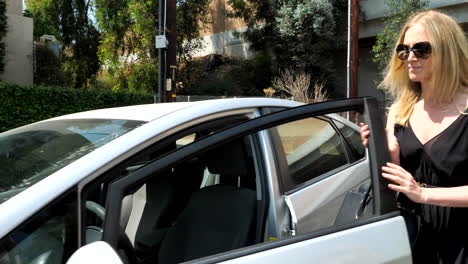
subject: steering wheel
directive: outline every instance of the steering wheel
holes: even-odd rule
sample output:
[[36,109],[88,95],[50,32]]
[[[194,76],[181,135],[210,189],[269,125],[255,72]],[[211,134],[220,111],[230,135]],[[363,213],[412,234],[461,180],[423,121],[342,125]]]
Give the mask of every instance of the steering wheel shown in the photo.
[[104,221],[105,217],[105,208],[103,207],[99,204],[95,202],[91,201],[87,200],[89,201],[86,201],[86,209],[94,213],[97,217],[103,221]]
[[[86,226],[85,230],[85,234],[86,244],[89,244],[93,242],[102,240],[103,230],[101,227],[95,226]],[[105,208],[103,207],[99,204],[95,202],[87,200],[85,204],[86,208],[89,212],[91,212],[98,218],[103,221],[104,221],[105,217]]]
[[[124,230],[122,229],[119,235],[118,248],[124,250],[125,256],[129,263],[137,263],[137,259],[134,248],[130,240]],[[86,245],[93,242],[102,240],[103,230],[101,227],[95,226],[87,226],[85,231],[86,233]],[[87,210],[91,212],[101,220],[104,222],[105,218],[105,208],[99,204],[95,202],[87,200],[85,204]]]

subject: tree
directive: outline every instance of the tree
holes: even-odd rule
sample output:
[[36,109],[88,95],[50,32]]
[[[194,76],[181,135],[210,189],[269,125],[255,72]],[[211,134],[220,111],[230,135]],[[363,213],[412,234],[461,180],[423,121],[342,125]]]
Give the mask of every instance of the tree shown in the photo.
[[338,25],[342,24],[346,15],[346,1],[342,0],[262,0],[255,1],[239,0],[228,0],[233,10],[229,16],[241,18],[246,22],[248,29],[242,36],[251,43],[254,50],[266,52],[273,60],[274,70],[290,68],[311,74],[315,80],[323,81],[333,77],[334,69],[332,58],[333,51],[344,46],[343,35]]
[[177,0],[177,11],[176,15],[177,31],[177,46],[176,50],[177,54],[177,58],[178,80],[181,85],[187,85],[186,88],[190,89],[190,85],[195,81],[194,78],[197,75],[193,73],[197,71],[198,64],[194,62],[191,54],[197,50],[203,48],[202,38],[201,38],[200,33],[204,26],[208,25],[212,22],[209,15],[209,6],[210,0]]
[[113,70],[129,63],[133,60],[144,60],[150,58],[155,58],[157,53],[154,44],[154,36],[156,35],[158,26],[158,1],[119,0],[115,1],[101,0],[95,0],[97,22],[102,33],[101,41],[99,47],[99,58],[101,62],[105,64]]
[[44,35],[52,35],[61,41],[61,35],[58,27],[58,23],[54,22],[59,15],[59,11],[55,5],[53,0],[44,0],[40,1],[36,0],[25,0],[25,2],[27,9],[23,11],[23,15],[33,18],[34,27],[33,28],[33,36],[34,40],[39,40],[40,37]]
[[429,6],[427,0],[386,0],[385,3],[388,8],[385,12],[385,20],[384,18],[385,25],[384,30],[377,35],[376,42],[372,48],[373,61],[377,63],[379,70],[384,70],[390,60],[396,42],[401,28],[408,18],[410,16],[414,13]]
[[97,54],[97,48],[99,41],[99,33],[91,21],[89,13],[92,7],[92,0],[26,0],[27,13],[33,17],[34,25],[34,35],[36,39],[45,34],[50,35],[54,35],[63,45],[61,60],[62,69],[67,77],[66,84],[72,87],[81,88],[88,87],[94,80],[100,65]]
[[332,58],[333,52],[337,47],[335,46],[336,26],[333,10],[333,6],[330,1],[312,1],[308,0],[303,2],[297,1],[285,1],[280,5],[276,19],[281,41],[277,45],[284,51],[286,56],[281,56],[282,61],[281,65],[287,65],[292,62],[295,68],[301,71],[306,71],[316,78],[323,79],[327,79],[334,71],[334,64]]
[[[156,83],[152,77],[157,75],[157,67],[149,67],[150,63],[156,65],[157,51],[155,47],[155,37],[158,33],[159,2],[151,0],[118,0],[114,1],[102,0],[95,0],[97,22],[102,33],[98,52],[100,61],[106,66],[110,74],[116,76],[117,82],[114,89],[133,89],[128,80],[132,74],[145,74],[145,76],[134,76],[133,79],[145,80],[153,85],[153,89],[147,90],[152,85],[144,84],[146,92],[156,91]],[[177,64],[184,64],[186,69],[190,69],[190,53],[197,49],[202,47],[201,38],[199,33],[202,26],[209,21],[207,17],[209,0],[177,0],[177,11],[176,15],[177,25]],[[145,64],[145,67],[131,66],[134,64]],[[136,71],[137,68],[146,69]]]

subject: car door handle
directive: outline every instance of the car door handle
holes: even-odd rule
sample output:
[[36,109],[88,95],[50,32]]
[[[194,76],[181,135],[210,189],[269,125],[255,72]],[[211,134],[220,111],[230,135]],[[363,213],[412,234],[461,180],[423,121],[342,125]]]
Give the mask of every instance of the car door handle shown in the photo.
[[297,226],[298,222],[297,217],[294,210],[291,199],[286,195],[283,196],[283,197],[287,206],[288,210],[290,214],[290,226],[284,226],[283,231],[291,236],[295,236],[297,231]]

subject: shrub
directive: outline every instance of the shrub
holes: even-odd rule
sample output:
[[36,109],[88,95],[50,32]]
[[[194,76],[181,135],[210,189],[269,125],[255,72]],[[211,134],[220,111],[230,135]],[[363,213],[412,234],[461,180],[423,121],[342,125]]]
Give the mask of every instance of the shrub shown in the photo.
[[272,83],[274,89],[267,92],[273,94],[275,90],[284,92],[294,98],[294,100],[306,103],[312,103],[317,102],[326,101],[328,97],[327,92],[324,88],[326,83],[320,83],[316,82],[313,86],[311,91],[311,75],[303,72],[302,71],[296,72],[290,69],[286,69],[285,71],[280,71],[279,77],[275,77]]
[[[243,59],[232,57],[224,57],[211,55],[201,59],[190,61],[190,66],[183,67],[179,72],[181,83],[178,87],[184,87],[178,90],[179,94],[197,95],[236,96],[261,96],[263,89],[270,86],[272,74],[271,69],[271,59],[263,53],[259,52],[256,56],[251,59]],[[217,59],[209,59],[213,57]]]
[[27,124],[53,117],[71,113],[103,108],[149,103],[153,103],[153,97],[150,95],[121,91],[115,92],[108,90],[78,89],[72,89],[56,87],[32,86],[22,86],[0,82],[0,131],[4,131]]
[[132,65],[132,70],[131,74],[128,79],[128,87],[130,91],[152,93],[153,91],[157,91],[158,77],[158,66],[154,63],[141,63]]

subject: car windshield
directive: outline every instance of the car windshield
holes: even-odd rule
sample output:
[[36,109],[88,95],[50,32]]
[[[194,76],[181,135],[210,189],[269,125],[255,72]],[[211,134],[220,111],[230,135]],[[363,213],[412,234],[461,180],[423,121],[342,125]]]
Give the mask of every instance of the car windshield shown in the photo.
[[0,134],[0,204],[37,182],[83,156],[139,126],[145,122],[140,121],[99,119],[77,119],[75,120],[57,120],[41,122],[11,130]]

